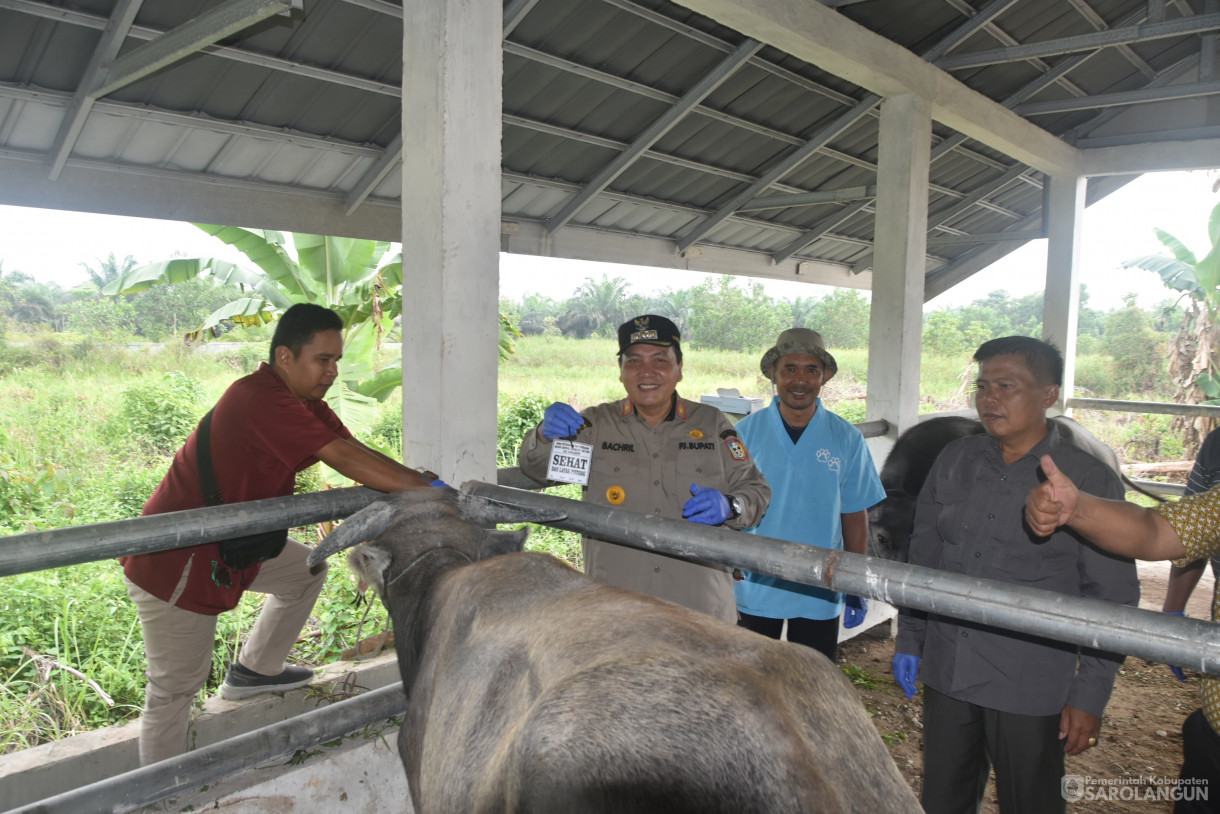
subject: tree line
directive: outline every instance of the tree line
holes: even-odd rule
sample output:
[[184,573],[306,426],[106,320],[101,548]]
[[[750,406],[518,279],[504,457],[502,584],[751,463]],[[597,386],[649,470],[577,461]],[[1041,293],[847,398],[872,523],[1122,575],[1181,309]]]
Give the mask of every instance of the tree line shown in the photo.
[[172,341],[199,324],[209,313],[236,296],[237,286],[219,286],[210,280],[194,280],[173,286],[159,286],[134,294],[117,297],[104,296],[101,289],[137,266],[137,261],[129,255],[120,261],[112,253],[95,265],[81,263],[89,281],[67,289],[54,282],[41,281],[18,269],[6,270],[0,259],[0,342],[8,332],[32,332],[41,329],[60,333],[67,332],[104,339],[140,339],[148,341]]
[[[870,304],[866,296],[853,289],[835,289],[829,295],[776,299],[767,295],[761,283],[722,277],[689,288],[648,295],[636,294],[624,278],[605,275],[599,281],[588,277],[566,301],[531,293],[517,301],[501,300],[501,311],[513,320],[522,334],[564,336],[581,339],[593,336],[611,337],[619,324],[637,314],[654,312],[674,320],[690,347],[740,351],[761,350],[770,345],[779,332],[789,327],[808,327],[821,332],[829,348],[862,348],[868,344]],[[1126,384],[1133,389],[1163,372],[1166,344],[1182,321],[1183,309],[1171,300],[1147,311],[1136,306],[1134,295],[1128,296],[1124,307],[1105,312],[1089,307],[1087,286],[1082,286],[1079,326],[1078,354],[1106,353],[1129,368]],[[1043,294],[1039,293],[1014,298],[1001,289],[967,305],[929,311],[924,314],[922,336],[924,350],[941,355],[968,354],[986,340],[1004,335],[1042,335]]]
[[[808,327],[820,331],[831,349],[868,346],[870,301],[856,289],[835,289],[827,295],[777,299],[769,296],[760,282],[721,276],[686,289],[672,289],[648,296],[634,291],[625,278],[602,275],[601,279],[586,278],[570,298],[559,300],[537,294],[500,302],[501,315],[525,336],[612,337],[618,325],[638,313],[658,313],[677,323],[689,347],[753,352],[768,347],[778,333],[788,327]],[[68,290],[55,283],[41,282],[18,270],[7,271],[0,260],[0,344],[7,332],[50,330],[109,340],[175,341],[196,327],[206,316],[241,294],[240,287],[201,277],[118,296],[104,296],[101,289],[130,272],[137,264],[130,255],[119,262],[113,254],[95,265],[81,264],[90,280]],[[1119,390],[1142,391],[1162,376],[1169,342],[1183,321],[1184,310],[1171,299],[1153,309],[1140,309],[1130,295],[1124,307],[1105,312],[1089,307],[1087,287],[1081,287],[1078,354],[1104,354],[1114,359]],[[922,337],[925,351],[948,356],[967,354],[987,339],[1005,335],[1041,335],[1042,293],[1014,297],[1001,290],[966,305],[930,311],[924,314]]]

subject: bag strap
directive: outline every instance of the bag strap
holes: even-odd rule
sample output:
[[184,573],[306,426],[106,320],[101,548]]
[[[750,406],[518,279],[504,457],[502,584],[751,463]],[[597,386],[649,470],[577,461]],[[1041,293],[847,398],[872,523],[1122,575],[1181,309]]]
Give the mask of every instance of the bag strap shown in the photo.
[[202,493],[205,506],[223,505],[224,501],[215,477],[210,448],[210,422],[214,408],[209,410],[201,420],[197,434],[197,459]]

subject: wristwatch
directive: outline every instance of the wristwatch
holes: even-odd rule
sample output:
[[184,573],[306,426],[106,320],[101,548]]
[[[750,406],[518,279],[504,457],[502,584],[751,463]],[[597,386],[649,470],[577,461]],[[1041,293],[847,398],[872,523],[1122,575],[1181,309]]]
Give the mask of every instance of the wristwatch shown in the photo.
[[734,495],[726,495],[731,511],[730,520],[739,517],[742,513],[742,505],[740,499]]

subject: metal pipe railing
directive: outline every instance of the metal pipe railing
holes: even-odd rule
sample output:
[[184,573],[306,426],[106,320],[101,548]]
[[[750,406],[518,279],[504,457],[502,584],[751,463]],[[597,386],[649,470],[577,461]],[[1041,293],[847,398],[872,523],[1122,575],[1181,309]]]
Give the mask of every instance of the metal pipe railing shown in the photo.
[[327,742],[359,730],[367,725],[404,714],[406,707],[405,693],[400,683],[381,688],[203,748],[84,786],[11,810],[7,814],[85,814],[92,812],[115,814],[132,811],[175,795],[187,792],[270,761],[291,756],[298,750]]
[[327,491],[146,516],[126,520],[40,531],[0,537],[0,577],[118,557],[186,547],[214,541],[342,518],[364,507],[382,493],[363,487],[352,487]]
[[[1220,673],[1220,627],[1208,623],[984,580],[751,535],[747,546],[737,532],[647,516],[474,481],[466,485],[471,493],[517,503],[566,512],[569,519],[549,524],[633,547],[719,563],[857,594],[878,597],[898,605],[1134,655],[1213,673]],[[0,537],[0,576],[191,545],[212,540],[347,516],[370,502],[379,493],[361,487],[142,517],[131,520]]]
[[[134,555],[186,547],[234,537],[344,518],[364,507],[382,493],[363,487],[352,487],[299,495],[145,516],[124,520],[32,532],[0,537],[0,577]],[[525,476],[517,467],[499,469],[497,474],[499,483],[521,489],[540,489],[546,486]]]
[[752,535],[747,537],[730,530],[627,512],[601,506],[474,481],[463,484],[464,492],[525,507],[568,513],[566,519],[546,524],[635,548],[735,567],[863,596],[876,597],[895,605],[1042,636],[1087,647],[1129,654],[1213,674],[1220,674],[1220,625],[991,580],[979,579],[922,567]]
[[1083,398],[1070,398],[1066,400],[1066,407],[1077,409],[1088,409],[1106,411],[1179,415],[1215,418],[1220,419],[1220,406],[1154,402]]

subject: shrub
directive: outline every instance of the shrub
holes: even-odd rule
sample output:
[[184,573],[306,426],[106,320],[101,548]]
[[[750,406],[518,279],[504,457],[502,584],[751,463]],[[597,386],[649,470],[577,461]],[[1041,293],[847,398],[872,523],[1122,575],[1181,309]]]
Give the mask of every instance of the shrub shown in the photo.
[[546,408],[551,402],[544,397],[535,393],[527,393],[521,396],[504,401],[498,409],[497,451],[498,465],[503,466],[515,465],[517,450],[524,435],[540,423]]
[[825,405],[834,413],[853,424],[863,422],[865,419],[866,403],[864,399],[844,399]]
[[396,400],[381,405],[376,421],[370,431],[370,439],[374,442],[393,451],[399,460],[402,456],[403,436],[402,407]]
[[97,480],[95,488],[88,491],[87,496],[79,507],[74,523],[98,523],[137,517],[141,514],[144,506],[161,480],[169,465],[167,460],[163,466],[131,468],[122,467],[115,471],[108,467],[104,477]]
[[158,381],[133,386],[122,392],[119,417],[128,432],[154,451],[163,454],[172,454],[187,438],[205,411],[206,393],[200,381],[175,371],[164,373]]

